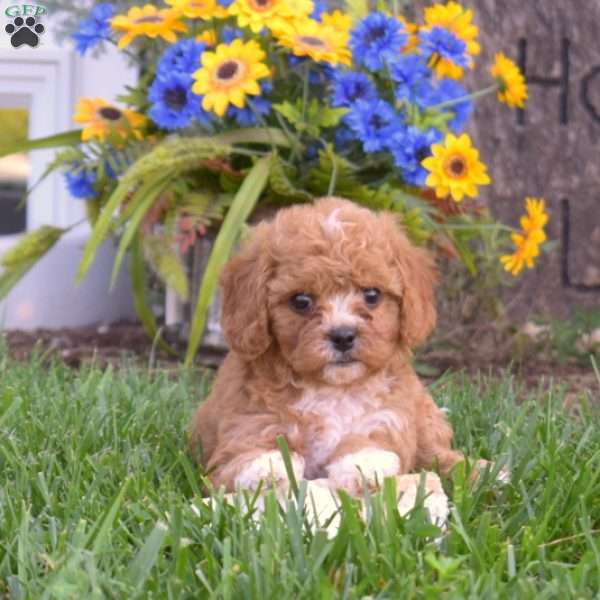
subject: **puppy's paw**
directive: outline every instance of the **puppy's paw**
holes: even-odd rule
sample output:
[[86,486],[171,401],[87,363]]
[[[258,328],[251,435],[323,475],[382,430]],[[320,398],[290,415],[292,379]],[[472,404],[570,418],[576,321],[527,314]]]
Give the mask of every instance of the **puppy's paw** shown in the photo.
[[[235,487],[245,489],[256,489],[261,481],[264,481],[266,485],[274,484],[279,488],[286,488],[289,482],[287,472],[283,458],[279,451],[271,451],[262,454],[244,464],[241,469],[235,480]],[[304,470],[304,458],[296,453],[291,453],[291,460],[295,477],[297,481],[303,478]]]
[[343,456],[328,466],[327,471],[332,487],[345,489],[351,493],[355,494],[361,491],[363,487],[363,481],[366,480],[368,487],[371,488],[382,483],[385,477],[397,475],[400,470],[400,460],[397,454],[392,452],[375,448],[368,448]]

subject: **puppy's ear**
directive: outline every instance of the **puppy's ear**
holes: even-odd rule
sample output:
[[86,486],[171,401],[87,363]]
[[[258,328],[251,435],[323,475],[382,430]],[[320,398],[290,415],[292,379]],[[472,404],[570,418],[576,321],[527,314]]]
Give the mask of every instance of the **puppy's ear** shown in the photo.
[[264,353],[270,345],[272,340],[269,331],[267,303],[267,285],[270,271],[268,254],[266,250],[268,224],[262,224],[256,227],[249,241],[239,254],[230,260],[223,270],[220,280],[222,291],[222,305],[221,322],[224,334],[230,347],[248,359],[253,359]]
[[401,326],[400,331],[401,343],[410,348],[418,347],[428,337],[435,325],[437,316],[435,305],[434,289],[438,279],[438,274],[433,257],[427,250],[414,246],[408,239],[397,224],[393,223],[394,231],[394,261],[402,289],[401,294]]

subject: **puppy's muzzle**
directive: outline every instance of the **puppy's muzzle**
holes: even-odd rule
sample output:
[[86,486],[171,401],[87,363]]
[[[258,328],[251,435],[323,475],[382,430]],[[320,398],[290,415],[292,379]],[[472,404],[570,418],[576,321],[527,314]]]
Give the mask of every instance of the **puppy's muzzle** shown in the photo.
[[331,329],[328,333],[329,340],[336,351],[344,353],[353,349],[357,335],[356,329],[352,327],[344,326]]

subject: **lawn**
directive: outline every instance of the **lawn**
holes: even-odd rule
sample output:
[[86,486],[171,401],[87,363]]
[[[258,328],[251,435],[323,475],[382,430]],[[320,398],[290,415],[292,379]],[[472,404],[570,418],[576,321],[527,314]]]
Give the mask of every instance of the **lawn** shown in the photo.
[[418,508],[406,519],[394,512],[388,496],[372,499],[370,523],[363,525],[351,504],[344,508],[340,533],[329,541],[323,531],[310,532],[295,509],[280,512],[272,502],[258,525],[235,508],[218,503],[212,512],[199,502],[202,484],[199,472],[186,454],[185,431],[192,409],[208,389],[209,379],[192,372],[160,373],[125,365],[118,371],[90,366],[74,371],[60,365],[42,365],[40,358],[24,363],[11,362],[0,349],[0,598],[298,598],[596,598],[600,589],[600,419],[597,388],[581,395],[568,413],[563,407],[565,390],[552,381],[536,390],[523,390],[513,378],[491,379],[446,374],[431,387],[438,402],[447,408],[456,433],[456,445],[472,456],[507,460],[512,470],[512,482],[503,487],[486,478],[469,488],[462,473],[444,483],[454,505],[449,530],[437,545],[429,536],[433,531]]

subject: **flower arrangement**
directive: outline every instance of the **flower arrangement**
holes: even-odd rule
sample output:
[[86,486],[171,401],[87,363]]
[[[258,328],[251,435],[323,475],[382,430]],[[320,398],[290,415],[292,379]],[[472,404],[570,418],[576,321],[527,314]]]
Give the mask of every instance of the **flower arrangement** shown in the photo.
[[[128,250],[136,305],[150,333],[156,333],[156,324],[143,296],[147,265],[184,299],[190,295],[181,256],[211,227],[218,233],[196,303],[187,357],[188,363],[196,353],[219,272],[253,210],[260,205],[280,206],[327,194],[339,194],[374,209],[394,210],[412,239],[458,255],[474,271],[473,242],[492,226],[513,231],[491,219],[485,206],[475,200],[481,187],[491,183],[487,170],[465,129],[476,97],[496,93],[499,101],[510,107],[522,107],[528,95],[524,79],[515,63],[500,52],[489,69],[490,87],[468,92],[462,77],[474,67],[480,47],[472,12],[453,0],[425,8],[420,23],[409,22],[393,2],[370,12],[366,0],[349,2],[347,10],[330,10],[324,2],[309,0],[166,0],[167,6],[137,5],[120,15],[113,4],[97,4],[72,37],[80,54],[111,42],[141,64],[139,82],[115,102],[99,98],[81,98],[73,119],[82,128],[29,143],[28,148],[62,146],[48,170],[62,169],[71,195],[85,200],[92,229],[78,274],[84,277],[101,242],[112,233],[119,237],[115,274]],[[515,253],[501,257],[505,269],[515,275],[532,264],[545,237],[543,230],[548,218],[542,200],[528,199],[521,233],[512,232]],[[0,293],[4,293],[63,232],[48,226],[25,239],[5,257]],[[0,155],[18,149],[0,149]]]

